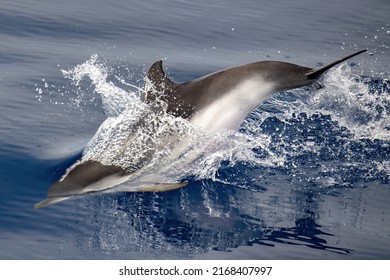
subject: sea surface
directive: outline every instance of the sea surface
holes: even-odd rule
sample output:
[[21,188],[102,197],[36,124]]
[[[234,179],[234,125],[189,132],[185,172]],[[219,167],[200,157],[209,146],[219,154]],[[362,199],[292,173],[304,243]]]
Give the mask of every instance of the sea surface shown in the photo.
[[[276,1],[254,0],[229,1],[149,0],[118,1],[87,0],[51,1],[1,0],[0,19],[0,259],[390,259],[390,2],[386,0],[324,0]],[[334,68],[323,76],[316,85],[276,94],[252,112],[237,131],[208,132],[192,126],[184,120],[167,115],[148,115],[150,123],[158,123],[161,131],[149,134],[135,125],[145,111],[141,96],[148,67],[161,58],[167,73],[175,82],[185,82],[224,68],[261,60],[285,61],[315,68],[366,47],[368,51]],[[45,198],[48,187],[82,156],[120,165],[138,164],[146,137],[160,148],[147,169],[160,171],[169,182],[189,182],[187,187],[162,193],[124,193],[96,194],[69,200],[41,209],[34,209],[34,204]],[[168,156],[172,143],[165,144],[167,133],[178,135],[188,147],[181,157],[173,160]]]

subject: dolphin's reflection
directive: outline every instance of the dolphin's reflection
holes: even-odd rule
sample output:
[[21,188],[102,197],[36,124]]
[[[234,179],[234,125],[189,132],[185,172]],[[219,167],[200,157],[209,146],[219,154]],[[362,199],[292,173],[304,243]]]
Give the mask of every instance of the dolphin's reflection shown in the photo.
[[318,221],[319,212],[318,199],[311,194],[297,191],[290,187],[271,186],[256,192],[209,181],[193,182],[187,188],[165,193],[133,193],[90,197],[88,205],[89,220],[87,229],[79,228],[77,239],[78,246],[84,250],[101,251],[112,256],[137,257],[134,252],[150,253],[155,258],[175,257],[190,258],[213,250],[228,251],[236,247],[256,244],[264,246],[273,246],[280,244],[303,246],[318,250],[322,250],[339,254],[350,254],[352,250],[328,244],[328,238],[334,236],[324,231]]

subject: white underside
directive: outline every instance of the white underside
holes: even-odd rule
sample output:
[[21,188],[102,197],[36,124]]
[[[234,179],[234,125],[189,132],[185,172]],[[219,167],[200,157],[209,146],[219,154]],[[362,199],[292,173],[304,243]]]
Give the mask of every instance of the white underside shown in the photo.
[[219,99],[210,104],[199,112],[193,117],[191,118],[190,122],[196,126],[212,131],[223,129],[237,129],[244,120],[246,116],[265,100],[273,94],[275,88],[273,83],[265,82],[262,78],[256,77],[252,77],[252,78],[245,80],[233,89],[225,94]]

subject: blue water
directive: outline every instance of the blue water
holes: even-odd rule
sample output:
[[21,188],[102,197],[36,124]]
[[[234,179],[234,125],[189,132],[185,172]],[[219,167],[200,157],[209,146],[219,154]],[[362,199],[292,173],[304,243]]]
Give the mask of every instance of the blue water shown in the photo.
[[[390,85],[389,81],[390,5],[387,0],[358,1],[352,0],[253,1],[124,1],[50,1],[2,0],[0,12],[0,259],[311,259],[390,259]],[[83,150],[110,112],[101,101],[108,97],[115,101],[113,109],[127,108],[127,104],[118,97],[118,92],[137,93],[143,86],[147,68],[158,59],[163,59],[168,75],[178,82],[184,82],[223,68],[261,60],[279,60],[315,67],[364,48],[369,51],[326,73],[317,86],[280,93],[257,108],[245,121],[238,131],[229,131],[203,136],[202,141],[191,145],[194,152],[205,143],[214,147],[189,167],[171,168],[171,180],[190,180],[186,188],[163,193],[121,193],[94,195],[67,201],[42,209],[34,209],[33,205],[45,197],[48,186],[62,175],[65,170],[80,157]],[[109,143],[117,141],[107,135],[97,135]],[[129,137],[128,132],[111,127],[119,135]],[[92,149],[92,157],[98,152]]]

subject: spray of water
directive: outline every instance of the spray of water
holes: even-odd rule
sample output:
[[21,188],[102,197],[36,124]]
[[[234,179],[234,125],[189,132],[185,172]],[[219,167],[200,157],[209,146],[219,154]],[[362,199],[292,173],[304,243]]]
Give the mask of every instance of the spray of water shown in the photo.
[[[387,79],[379,81],[381,86],[377,87],[372,79],[352,76],[350,67],[344,64],[334,69],[324,76],[315,87],[283,92],[268,100],[247,117],[239,131],[225,130],[212,133],[193,126],[186,120],[166,114],[164,110],[166,104],[162,103],[155,106],[149,106],[142,101],[143,89],[132,85],[119,75],[111,73],[109,67],[100,61],[98,55],[93,55],[88,61],[69,70],[63,70],[63,74],[77,87],[84,83],[90,83],[90,91],[78,91],[73,104],[79,104],[92,95],[98,95],[107,118],[84,149],[82,161],[95,160],[107,165],[116,165],[130,171],[141,173],[160,173],[168,182],[176,182],[185,179],[209,179],[245,187],[248,181],[237,180],[235,176],[222,176],[221,169],[240,173],[240,169],[248,167],[250,181],[257,181],[264,175],[252,170],[270,169],[282,169],[303,181],[325,185],[336,185],[344,182],[359,173],[361,179],[373,178],[387,181],[390,176],[390,161],[383,157],[383,152],[387,152],[390,139],[389,113],[390,109],[390,98]],[[309,171],[298,172],[306,162],[311,163]],[[111,80],[114,76],[119,85],[114,84]]]
[[[108,116],[84,150],[82,161],[95,160],[107,165],[116,165],[130,171],[142,170],[142,172],[158,172],[163,174],[168,181],[178,181],[188,177],[199,179],[209,179],[218,180],[216,175],[221,164],[228,162],[232,166],[237,162],[248,162],[261,166],[275,166],[283,164],[284,159],[267,148],[270,138],[264,134],[259,134],[255,136],[234,131],[222,131],[215,134],[193,126],[184,119],[174,117],[164,112],[165,104],[161,103],[156,106],[148,106],[142,100],[142,90],[134,87],[135,91],[126,91],[108,81],[109,71],[105,65],[94,54],[88,61],[69,70],[63,70],[64,77],[71,79],[76,87],[87,80],[94,86],[94,92],[100,95],[104,112]],[[85,98],[85,92],[80,92],[78,98]],[[261,150],[263,155],[259,157],[258,150]]]

